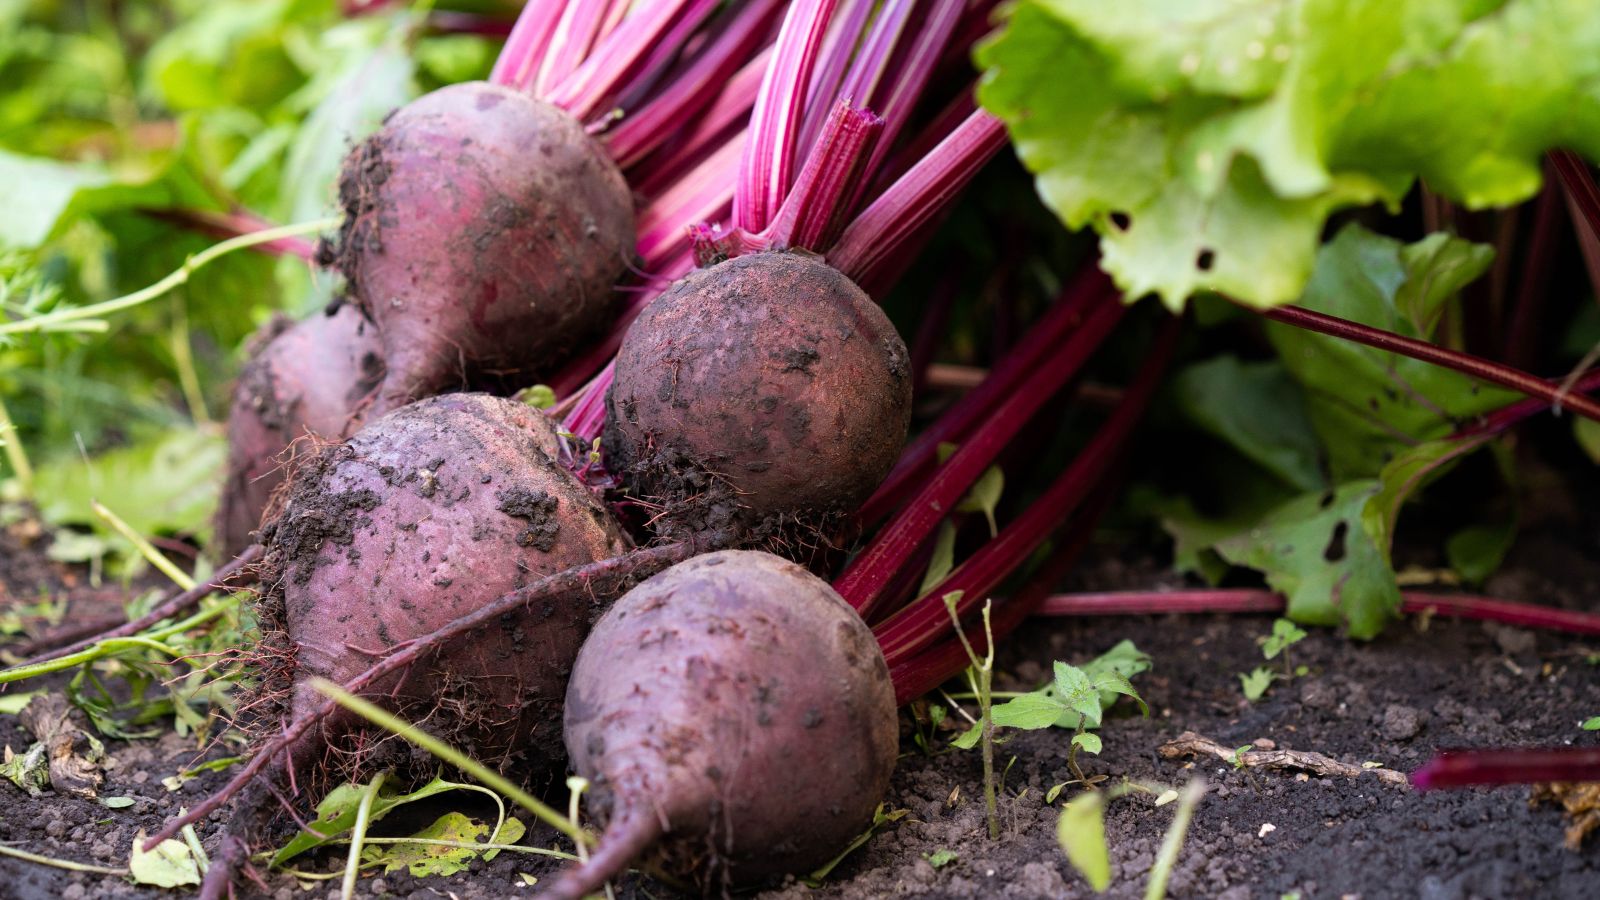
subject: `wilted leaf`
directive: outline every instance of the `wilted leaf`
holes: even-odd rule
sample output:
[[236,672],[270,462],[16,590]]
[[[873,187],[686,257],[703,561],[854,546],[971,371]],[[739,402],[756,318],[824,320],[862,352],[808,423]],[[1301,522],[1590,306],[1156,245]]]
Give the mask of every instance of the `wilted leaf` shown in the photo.
[[1109,854],[1105,839],[1104,822],[1104,797],[1099,791],[1087,791],[1075,797],[1064,806],[1058,819],[1057,832],[1058,842],[1072,864],[1096,892],[1103,892],[1109,885],[1111,876]]
[[201,880],[198,864],[187,845],[180,841],[172,839],[163,840],[153,851],[145,852],[143,846],[146,839],[145,830],[141,828],[135,835],[128,866],[131,877],[136,883],[167,888],[189,885],[198,885]]
[[[455,847],[438,844],[401,842],[393,844],[369,845],[363,853],[363,866],[383,866],[386,873],[405,868],[415,877],[434,875],[447,876],[463,870],[481,853],[486,860],[493,859],[498,850],[482,851],[468,847]],[[450,812],[440,816],[434,823],[409,837],[420,839],[450,841],[470,844],[481,841],[500,844],[514,844],[524,835],[525,827],[520,820],[509,818],[503,823],[498,834],[490,838],[489,831],[492,825],[457,812]]]

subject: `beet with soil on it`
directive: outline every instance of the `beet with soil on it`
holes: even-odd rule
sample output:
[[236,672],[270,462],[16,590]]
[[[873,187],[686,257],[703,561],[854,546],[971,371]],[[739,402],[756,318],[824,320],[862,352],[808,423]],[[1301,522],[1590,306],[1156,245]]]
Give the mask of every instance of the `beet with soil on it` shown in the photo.
[[352,150],[340,178],[340,198],[347,214],[335,246],[324,247],[323,261],[336,264],[345,276],[350,294],[377,326],[389,367],[375,410],[382,412],[488,374],[544,372],[603,324],[612,306],[614,281],[625,271],[634,243],[632,196],[617,166],[577,120],[559,108],[507,87],[470,81],[436,90],[395,111],[377,133]]
[[374,329],[355,308],[341,305],[333,314],[317,314],[297,323],[279,315],[262,328],[252,340],[251,356],[235,385],[227,428],[229,451],[228,469],[216,521],[216,540],[225,558],[235,557],[251,543],[297,454],[315,454],[315,440],[339,441],[357,426],[361,412],[384,375],[381,349]]
[[899,727],[888,669],[868,626],[827,584],[794,563],[757,551],[728,550],[698,556],[650,578],[618,600],[596,625],[576,661],[567,695],[565,741],[575,772],[591,781],[593,801],[607,827],[588,864],[571,869],[550,887],[547,897],[576,899],[598,887],[652,846],[664,868],[707,884],[746,884],[788,873],[807,872],[831,858],[869,825],[895,766]]
[[616,360],[615,377],[607,399],[605,446],[613,469],[624,473],[640,495],[672,501],[702,493],[708,473],[732,489],[747,521],[786,518],[814,521],[853,511],[881,483],[902,450],[911,411],[911,380],[906,345],[878,306],[853,282],[818,258],[798,253],[769,251],[734,258],[691,274],[653,301],[627,331]]
[[[555,458],[560,440],[544,415],[522,404],[481,394],[451,394],[411,404],[376,420],[300,472],[269,540],[268,621],[283,631],[285,662],[292,662],[290,714],[299,714],[323,702],[307,681],[318,676],[343,684],[394,646],[421,636],[543,576],[620,554],[628,544],[609,512]],[[410,721],[419,722],[491,766],[546,770],[561,761],[560,718],[568,673],[598,609],[594,597],[576,595],[523,610],[489,630],[447,643],[401,675],[373,685],[368,694]],[[350,721],[335,717],[293,754],[302,764],[323,741],[336,741]]]

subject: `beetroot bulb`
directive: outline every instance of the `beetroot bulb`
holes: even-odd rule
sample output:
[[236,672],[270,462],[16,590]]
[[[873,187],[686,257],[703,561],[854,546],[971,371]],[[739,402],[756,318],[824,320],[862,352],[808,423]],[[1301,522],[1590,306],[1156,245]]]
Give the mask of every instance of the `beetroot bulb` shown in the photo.
[[399,109],[347,158],[338,187],[346,218],[334,245],[323,248],[323,261],[338,265],[353,299],[377,327],[388,366],[373,414],[462,384],[484,374],[541,373],[603,325],[612,307],[613,284],[628,265],[634,242],[632,197],[623,176],[600,144],[569,113],[520,91],[478,81],[438,89]]
[[[341,684],[367,668],[379,655],[544,576],[619,554],[629,545],[609,513],[555,458],[559,439],[545,416],[522,404],[481,394],[452,394],[414,403],[383,416],[297,472],[284,512],[269,532],[267,621],[281,634],[288,659],[289,714],[303,713],[323,700],[307,682],[316,675]],[[598,610],[592,597],[570,596],[506,617],[494,628],[445,644],[400,676],[381,681],[368,693],[397,713],[445,737],[488,765],[545,771],[562,760],[559,725],[568,671]],[[294,754],[300,762],[351,723],[335,718]]]
[[878,306],[851,280],[816,257],[796,252],[765,251],[737,257],[689,274],[648,305],[624,335],[607,401],[604,446],[613,469],[624,474],[639,495],[667,500],[702,495],[707,477],[731,488],[747,522],[789,519],[816,523],[854,511],[892,469],[906,438],[911,408],[911,382],[906,345]]
[[216,540],[225,558],[232,558],[249,546],[296,455],[315,452],[315,440],[339,441],[356,425],[361,410],[383,376],[383,365],[375,330],[354,307],[341,306],[331,314],[319,313],[295,324],[283,316],[274,317],[252,340],[251,356],[236,382],[227,427],[229,450],[228,470],[216,521]]
[[621,597],[597,623],[578,657],[567,693],[565,742],[574,769],[592,783],[591,798],[606,827],[588,863],[566,871],[544,896],[574,900],[594,890],[647,850],[662,867],[705,884],[744,885],[782,874],[809,871],[827,860],[869,825],[894,768],[898,744],[897,714],[888,669],[869,628],[827,584],[794,563],[757,551],[727,550],[699,556],[665,570]]

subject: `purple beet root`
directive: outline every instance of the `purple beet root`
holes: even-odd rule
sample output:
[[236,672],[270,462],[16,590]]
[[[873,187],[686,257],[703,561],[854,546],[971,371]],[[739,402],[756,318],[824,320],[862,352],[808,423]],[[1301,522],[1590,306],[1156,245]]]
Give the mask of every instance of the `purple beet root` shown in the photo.
[[656,575],[621,597],[596,625],[578,657],[567,693],[565,743],[576,772],[592,781],[596,809],[606,821],[605,832],[587,864],[568,870],[545,896],[573,900],[589,893],[650,849],[663,867],[706,884],[744,884],[787,873],[810,872],[866,828],[885,792],[896,760],[898,725],[889,671],[868,627],[827,584],[796,565],[762,552],[731,550],[701,555]]
[[612,306],[614,282],[625,270],[634,242],[632,199],[624,178],[602,148],[568,113],[523,93],[487,83],[471,82],[441,88],[399,109],[347,158],[339,187],[346,218],[335,247],[325,248],[325,261],[336,263],[347,278],[349,291],[378,328],[388,366],[375,414],[492,374],[543,372],[603,324]]
[[356,308],[341,306],[333,315],[317,314],[296,324],[283,317],[273,318],[253,340],[255,347],[236,384],[228,422],[229,464],[216,523],[216,539],[225,557],[231,558],[250,545],[297,454],[314,454],[316,440],[340,441],[356,426],[362,410],[384,375],[381,350],[375,331]]
[[636,492],[668,503],[686,497],[708,497],[708,481],[727,485],[747,521],[816,521],[854,511],[884,479],[903,447],[911,409],[911,383],[906,346],[879,307],[849,279],[817,258],[788,252],[763,252],[731,259],[687,276],[651,303],[629,329],[617,356],[614,381],[607,398],[606,449],[613,468],[626,474]]
[[[432,631],[535,579],[624,552],[629,544],[607,510],[554,457],[559,440],[545,416],[522,404],[481,394],[451,394],[414,403],[377,419],[298,473],[284,512],[271,531],[268,584],[277,584],[278,619],[292,661],[290,714],[299,714],[323,701],[306,682],[315,675],[341,684],[366,669],[378,654]],[[368,695],[449,740],[489,765],[548,769],[563,759],[559,730],[567,677],[585,634],[599,613],[597,600],[576,594],[511,615],[492,628],[446,644],[400,676],[375,684]],[[295,756],[301,760],[351,723],[335,716]]]

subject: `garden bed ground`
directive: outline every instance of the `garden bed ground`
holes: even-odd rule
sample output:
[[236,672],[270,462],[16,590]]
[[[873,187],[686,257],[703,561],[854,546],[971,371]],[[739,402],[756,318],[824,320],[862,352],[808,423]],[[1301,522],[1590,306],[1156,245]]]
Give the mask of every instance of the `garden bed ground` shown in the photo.
[[[1106,724],[1102,756],[1086,760],[1088,772],[1172,784],[1203,774],[1209,785],[1170,885],[1172,896],[1245,898],[1312,897],[1592,897],[1600,880],[1600,849],[1566,850],[1562,814],[1553,807],[1530,808],[1527,788],[1419,794],[1373,777],[1330,778],[1234,767],[1215,758],[1190,763],[1160,759],[1156,748],[1190,730],[1230,748],[1265,739],[1284,749],[1319,751],[1351,764],[1373,761],[1410,771],[1436,747],[1594,741],[1577,723],[1600,712],[1600,669],[1588,660],[1600,642],[1458,621],[1406,622],[1375,642],[1357,645],[1320,631],[1293,648],[1294,660],[1311,671],[1253,704],[1243,700],[1237,675],[1261,663],[1255,638],[1269,630],[1270,616],[1036,620],[1007,647],[1000,664],[1012,687],[1043,677],[1053,659],[1082,662],[1126,637],[1152,655],[1155,667],[1138,682],[1154,713],[1149,720],[1119,716]],[[1056,811],[1043,800],[1049,787],[1067,779],[1067,731],[1020,733],[1001,749],[1001,763],[1017,758],[1005,779],[1004,838],[991,844],[983,829],[980,758],[976,752],[919,753],[907,742],[888,805],[909,813],[842,864],[820,889],[793,884],[760,895],[767,900],[819,897],[1063,897],[1089,894],[1054,842]],[[171,793],[160,782],[195,760],[194,745],[170,735],[154,741],[106,744],[115,761],[101,795],[134,798],[124,810],[47,794],[35,800],[0,782],[0,840],[27,851],[102,865],[122,865],[136,829],[148,828],[215,785],[221,776],[208,774]],[[1600,532],[1564,529],[1564,542],[1529,533],[1489,590],[1505,598],[1593,609],[1600,600]],[[362,882],[360,895],[483,898],[531,894],[517,873],[546,877],[553,867],[538,857],[504,855],[449,878],[417,879],[402,873]],[[1106,824],[1115,878],[1109,897],[1137,897],[1173,810],[1138,794],[1113,803]],[[169,893],[130,886],[118,877],[71,872],[0,858],[0,895],[13,898],[144,897]],[[1174,583],[1158,563],[1103,552],[1082,566],[1074,588],[1142,588]],[[338,896],[333,882],[321,882],[306,892],[281,874],[270,881],[271,897]],[[670,898],[672,890],[630,876],[618,896]],[[13,716],[0,716],[0,743],[26,744]],[[396,831],[417,823],[391,817],[377,831]],[[955,854],[938,869],[927,859],[940,850]],[[553,843],[537,829],[530,840]]]

